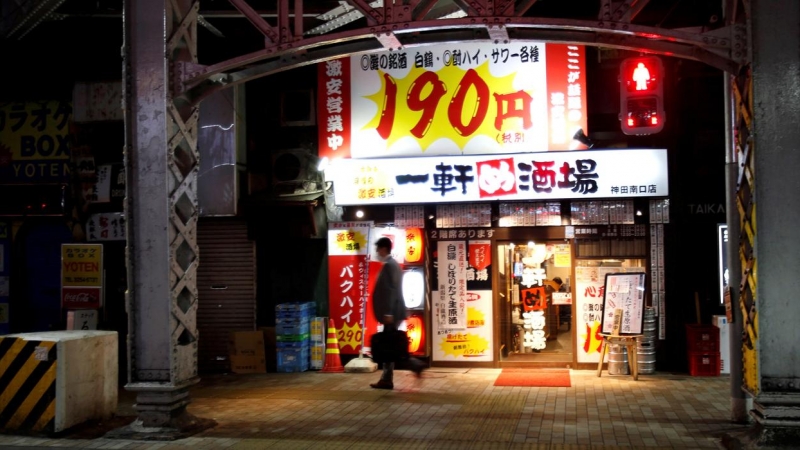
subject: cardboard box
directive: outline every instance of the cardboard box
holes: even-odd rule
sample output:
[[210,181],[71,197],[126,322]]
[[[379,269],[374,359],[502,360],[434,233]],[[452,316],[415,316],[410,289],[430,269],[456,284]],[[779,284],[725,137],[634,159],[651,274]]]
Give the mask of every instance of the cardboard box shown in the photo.
[[277,357],[276,348],[277,342],[276,327],[259,327],[259,330],[264,333],[266,366],[267,372],[271,372],[273,373],[277,371]]
[[266,361],[264,356],[230,356],[230,360],[231,372],[239,374],[262,373],[266,373]]
[[264,333],[261,331],[242,331],[238,332],[231,332],[229,340],[229,356],[259,356],[263,358],[265,355],[265,348]]

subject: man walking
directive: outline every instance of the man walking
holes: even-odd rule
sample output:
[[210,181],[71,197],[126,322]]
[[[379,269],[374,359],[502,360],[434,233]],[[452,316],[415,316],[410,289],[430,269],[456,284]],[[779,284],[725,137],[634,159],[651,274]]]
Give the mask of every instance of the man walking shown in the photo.
[[[378,276],[374,289],[372,307],[376,320],[383,325],[385,331],[390,332],[396,330],[398,325],[408,317],[402,290],[402,272],[398,263],[391,257],[392,241],[385,236],[376,241],[376,252],[380,261],[384,263]],[[382,375],[378,382],[370,384],[371,388],[382,389],[393,389],[393,378],[394,362],[384,362]],[[424,367],[424,363],[416,358],[408,358],[408,366],[419,378]]]

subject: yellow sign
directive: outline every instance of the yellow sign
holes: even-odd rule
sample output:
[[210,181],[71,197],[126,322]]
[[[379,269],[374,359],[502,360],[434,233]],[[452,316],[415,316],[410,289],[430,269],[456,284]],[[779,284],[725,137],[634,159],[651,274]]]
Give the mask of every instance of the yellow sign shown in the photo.
[[453,332],[445,336],[440,343],[440,347],[446,355],[451,355],[457,357],[463,357],[467,358],[472,357],[484,356],[490,352],[488,340],[479,335],[468,333]]
[[77,286],[92,287],[90,286],[102,287],[102,244],[62,244],[62,286]]
[[69,102],[45,101],[45,102],[11,103],[0,104],[0,160],[10,160],[10,164],[4,165],[0,164],[0,178],[18,181],[63,181],[69,176],[68,164],[70,157],[69,123],[73,108]]
[[570,244],[556,244],[554,250],[554,263],[555,267],[571,267],[571,261]]
[[337,333],[337,338],[340,350],[343,350],[349,346],[356,351],[361,344],[362,336],[362,329],[359,323],[351,326],[346,323],[344,323],[341,329]]

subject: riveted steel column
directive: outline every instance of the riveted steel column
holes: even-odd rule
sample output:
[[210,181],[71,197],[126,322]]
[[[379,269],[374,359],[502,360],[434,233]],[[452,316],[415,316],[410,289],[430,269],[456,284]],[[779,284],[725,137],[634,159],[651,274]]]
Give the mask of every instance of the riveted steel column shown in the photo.
[[188,387],[197,382],[197,330],[196,326],[197,292],[195,277],[198,260],[196,228],[198,214],[196,181],[198,172],[197,131],[198,109],[175,95],[178,67],[196,62],[196,37],[198,2],[187,0],[126,0],[124,22],[125,133],[127,249],[128,290],[126,300],[129,322],[128,346],[129,356],[128,390],[137,392],[138,420],[132,425],[140,429],[183,430],[195,427],[201,422],[185,411],[189,402]]
[[777,0],[760,0],[751,2],[753,56],[752,60],[753,132],[754,206],[750,225],[755,235],[754,249],[757,262],[746,276],[756,282],[755,311],[757,318],[755,323],[758,381],[754,394],[752,415],[762,429],[758,442],[759,446],[795,445],[800,436],[800,328],[797,323],[800,316],[800,191],[800,62],[800,31],[800,3]]

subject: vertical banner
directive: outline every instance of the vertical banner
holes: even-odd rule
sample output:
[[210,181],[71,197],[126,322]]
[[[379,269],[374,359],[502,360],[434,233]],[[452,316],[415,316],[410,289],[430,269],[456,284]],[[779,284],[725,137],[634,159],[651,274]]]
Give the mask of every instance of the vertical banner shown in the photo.
[[330,159],[350,157],[350,124],[351,120],[350,77],[350,65],[349,58],[329,60],[318,65],[318,96],[317,103],[319,142],[319,149],[318,154],[320,158],[326,157]]
[[62,309],[68,310],[75,309],[99,309],[102,305],[102,295],[103,279],[102,275],[103,261],[103,244],[62,244],[62,281],[61,286]]
[[549,149],[584,149],[587,148],[573,137],[578,130],[587,131],[586,99],[585,78],[585,50],[583,46],[547,43],[546,47],[547,61],[547,78],[549,133]]
[[599,352],[602,341],[600,334],[600,328],[602,320],[602,310],[603,304],[605,275],[615,270],[610,268],[586,267],[576,267],[576,296],[574,310],[576,315],[578,363],[595,363],[599,361]]
[[466,329],[466,296],[467,292],[466,285],[466,241],[438,241],[438,255],[439,261],[438,268],[439,294],[434,303],[434,317],[440,327],[451,329]]
[[[437,269],[435,275],[438,279],[437,288],[432,293],[434,304],[434,313],[432,331],[432,356],[434,361],[493,361],[493,323],[491,265],[491,241],[485,240],[469,241],[468,245],[461,241],[440,241],[437,250]],[[458,287],[458,270],[465,265],[466,309],[466,327],[460,328],[449,324],[447,291],[452,278]]]
[[333,222],[329,224],[328,243],[329,314],[336,328],[341,354],[358,354],[362,341],[364,329],[364,313],[367,307],[368,265],[367,260],[369,237],[372,221],[362,222]]
[[383,266],[383,263],[379,261],[369,260],[367,264],[368,272],[368,300],[364,312],[364,337],[365,351],[371,350],[370,344],[371,340],[371,336],[379,331],[379,324],[372,310],[372,296],[374,292],[374,288],[379,274]]

